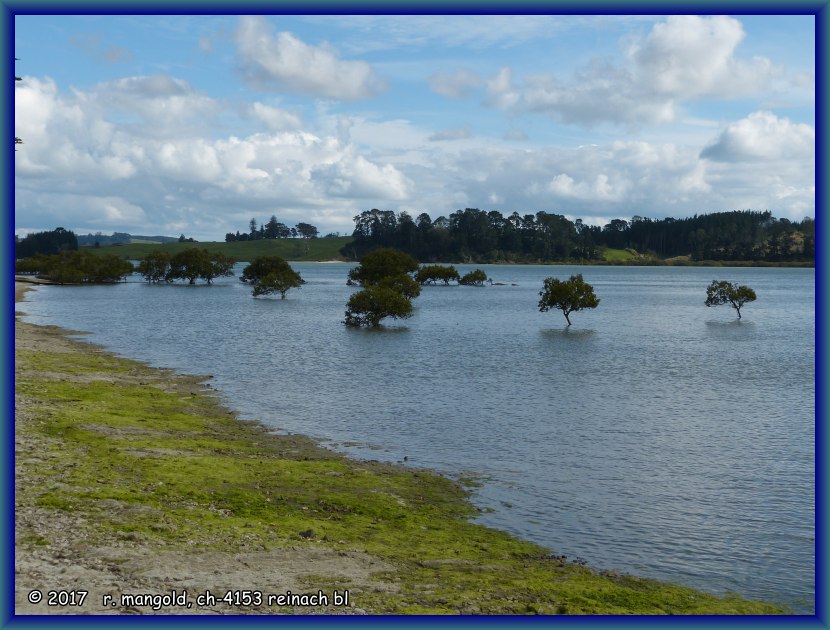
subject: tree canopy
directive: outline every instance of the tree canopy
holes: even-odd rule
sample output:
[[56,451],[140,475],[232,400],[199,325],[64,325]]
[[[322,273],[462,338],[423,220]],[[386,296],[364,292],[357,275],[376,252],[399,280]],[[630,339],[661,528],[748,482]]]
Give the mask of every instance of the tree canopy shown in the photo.
[[233,276],[232,269],[235,263],[233,259],[219,252],[212,253],[205,249],[192,247],[178,252],[171,256],[160,250],[154,250],[142,258],[139,264],[139,271],[148,282],[160,282],[163,278],[167,283],[180,279],[186,279],[191,284],[195,284],[196,280],[200,278],[211,284],[214,279],[221,276]]
[[291,227],[280,221],[273,214],[268,221],[257,224],[257,220],[253,217],[248,224],[248,232],[239,231],[226,233],[225,238],[226,242],[248,241],[257,240],[296,238],[300,236],[304,239],[318,238],[319,231],[317,227],[305,222],[300,222],[295,227]]
[[420,285],[409,275],[418,270],[418,262],[408,254],[392,248],[382,248],[366,254],[361,260],[360,264],[349,272],[347,284],[365,287],[351,296],[347,305],[345,324],[351,326],[378,326],[384,317],[400,318],[410,317],[412,311],[411,299],[420,295]]
[[278,256],[263,256],[255,258],[243,271],[240,279],[244,282],[250,282],[253,287],[252,292],[253,296],[266,295],[278,292],[283,300],[287,292],[292,288],[299,288],[304,282],[299,274],[282,258]]
[[368,286],[379,283],[384,278],[409,274],[417,271],[419,265],[417,260],[410,255],[400,250],[392,248],[379,248],[362,257],[358,266],[348,272],[348,284],[356,284],[362,286]]
[[629,249],[659,257],[689,256],[693,260],[811,261],[815,258],[815,221],[809,217],[799,222],[776,218],[768,211],[737,211],[697,215],[682,219],[669,218],[654,220],[639,216],[623,219],[614,219],[604,225],[590,225],[579,219],[572,221],[562,215],[541,211],[531,214],[505,213],[467,208],[433,220],[424,212],[414,219],[406,212],[397,213],[375,209],[365,211],[354,217],[353,241],[341,249],[342,255],[358,257],[379,247],[398,248],[425,262],[473,261],[490,262],[582,261],[602,258],[602,248]]
[[459,284],[464,285],[479,286],[483,286],[483,283],[488,279],[486,273],[480,269],[476,269],[473,271],[469,272],[459,279]]
[[555,278],[548,278],[544,280],[544,289],[540,292],[539,311],[545,312],[551,309],[557,309],[562,311],[570,327],[571,323],[570,313],[590,308],[596,308],[600,301],[596,296],[592,286],[584,281],[581,273],[572,276],[566,281]]
[[452,280],[460,281],[460,275],[454,266],[432,265],[428,265],[418,269],[414,280],[423,285],[428,283],[435,284],[440,280],[447,286]]
[[390,317],[394,319],[411,317],[413,307],[410,299],[394,289],[384,286],[374,285],[353,294],[348,301],[344,324],[351,326],[365,326],[378,327],[383,318]]
[[16,243],[15,248],[15,258],[21,258],[30,257],[39,254],[56,254],[63,251],[70,250],[78,250],[78,241],[74,232],[60,227],[53,229],[55,230],[31,233]]
[[15,272],[20,273],[32,273],[59,284],[104,283],[111,283],[118,282],[134,270],[132,263],[111,254],[97,256],[87,251],[66,250],[57,254],[47,255],[39,254],[35,256],[18,260],[15,265]]
[[736,310],[738,319],[741,319],[741,309],[746,303],[755,301],[757,298],[755,291],[749,287],[744,285],[738,286],[737,284],[726,281],[713,280],[711,284],[707,287],[705,305],[709,307],[721,305],[728,303]]
[[149,283],[158,283],[166,279],[170,268],[171,257],[170,254],[161,250],[155,250],[145,255],[139,262],[138,271]]

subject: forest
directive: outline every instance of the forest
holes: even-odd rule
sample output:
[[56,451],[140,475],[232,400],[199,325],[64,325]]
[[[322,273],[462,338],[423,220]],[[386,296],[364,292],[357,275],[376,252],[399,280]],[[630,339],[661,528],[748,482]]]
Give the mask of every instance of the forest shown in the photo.
[[403,250],[423,262],[547,262],[562,261],[585,262],[601,259],[601,248],[631,249],[641,256],[663,259],[688,256],[690,260],[792,262],[810,262],[815,260],[815,222],[810,217],[798,222],[773,217],[770,211],[736,211],[698,215],[681,219],[667,218],[658,220],[637,216],[629,220],[615,219],[603,226],[587,225],[580,219],[572,221],[561,215],[544,212],[521,215],[515,212],[506,217],[500,212],[468,208],[433,220],[424,212],[414,219],[406,212],[397,213],[373,209],[354,217],[353,241],[340,250],[345,257],[355,259],[379,247],[393,247]]

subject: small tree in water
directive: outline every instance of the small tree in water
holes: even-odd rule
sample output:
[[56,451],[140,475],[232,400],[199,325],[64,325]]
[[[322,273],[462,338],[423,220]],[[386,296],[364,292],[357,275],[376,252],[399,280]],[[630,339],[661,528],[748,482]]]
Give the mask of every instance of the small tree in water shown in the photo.
[[547,278],[544,282],[544,290],[539,293],[541,298],[538,305],[541,312],[545,312],[553,308],[561,310],[570,327],[571,323],[569,316],[571,312],[597,307],[600,301],[596,296],[591,285],[584,282],[581,273],[570,277],[566,282],[555,278]]
[[378,327],[382,319],[388,317],[395,319],[411,317],[413,307],[410,299],[394,289],[387,286],[373,285],[353,294],[348,301],[344,324],[348,326],[365,326]]
[[713,280],[707,289],[707,296],[705,303],[707,307],[715,306],[730,303],[737,313],[737,317],[741,319],[741,309],[747,302],[751,302],[757,299],[756,293],[750,287],[729,282]]
[[299,274],[290,267],[289,263],[279,256],[262,256],[254,259],[243,271],[241,278],[242,282],[251,282],[253,286],[253,296],[266,295],[276,292],[280,293],[282,299],[285,299],[285,294],[292,288],[299,288],[304,282]]

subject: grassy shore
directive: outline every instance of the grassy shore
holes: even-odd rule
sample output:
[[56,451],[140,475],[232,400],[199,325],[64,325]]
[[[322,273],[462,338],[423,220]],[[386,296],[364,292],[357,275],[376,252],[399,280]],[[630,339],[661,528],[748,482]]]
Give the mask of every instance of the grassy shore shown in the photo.
[[[15,348],[16,402],[16,605],[18,614],[93,613],[270,613],[669,614],[779,614],[779,607],[732,597],[720,598],[679,586],[582,567],[539,546],[469,521],[476,513],[463,486],[429,471],[346,458],[297,435],[274,435],[258,424],[240,421],[221,404],[204,378],[182,376],[114,356],[89,344],[69,339],[61,329],[17,323]],[[267,594],[349,592],[349,606],[311,607],[210,605],[159,609],[121,604],[122,594],[187,592],[190,598],[209,589],[217,598],[229,591],[248,590]],[[27,592],[48,587],[91,591],[85,606],[51,608],[27,601]],[[102,605],[104,595],[112,597],[115,604]]]

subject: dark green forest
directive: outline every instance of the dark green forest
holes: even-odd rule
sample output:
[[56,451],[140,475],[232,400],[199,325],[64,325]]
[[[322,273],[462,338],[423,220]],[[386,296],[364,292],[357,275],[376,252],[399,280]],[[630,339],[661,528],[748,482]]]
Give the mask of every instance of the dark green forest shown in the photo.
[[19,259],[34,256],[38,254],[53,255],[61,252],[78,250],[79,246],[78,240],[75,233],[58,226],[55,230],[32,233],[15,242],[15,258]]
[[688,256],[690,260],[790,262],[810,262],[815,260],[815,227],[813,218],[806,218],[799,222],[776,218],[768,211],[737,211],[698,215],[682,219],[667,218],[657,220],[636,216],[630,220],[614,219],[602,227],[587,225],[580,219],[572,221],[561,215],[544,212],[521,215],[515,212],[507,217],[499,212],[468,208],[433,220],[425,212],[414,219],[406,212],[397,213],[373,209],[354,217],[353,241],[340,250],[346,258],[358,258],[378,247],[393,247],[403,250],[423,262],[587,262],[601,259],[602,248],[630,249],[647,258],[663,259]]

